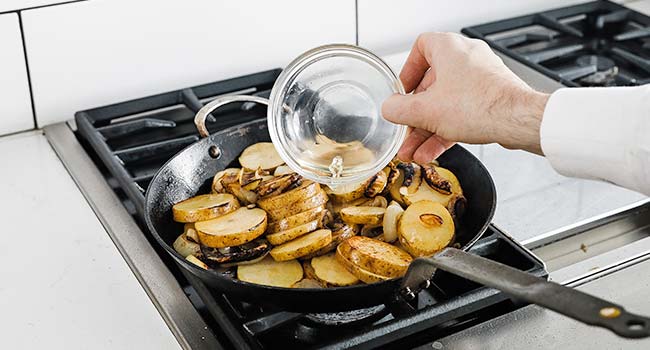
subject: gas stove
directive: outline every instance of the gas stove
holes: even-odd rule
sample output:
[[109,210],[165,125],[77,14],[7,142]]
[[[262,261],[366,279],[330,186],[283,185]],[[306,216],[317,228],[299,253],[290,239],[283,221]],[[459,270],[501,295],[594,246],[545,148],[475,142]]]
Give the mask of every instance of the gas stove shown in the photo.
[[[63,139],[64,125],[47,128],[46,133],[102,220],[121,252],[182,345],[194,348],[232,348],[255,349],[298,348],[398,348],[419,346],[525,306],[510,299],[503,293],[442,272],[434,285],[420,293],[407,310],[391,300],[380,306],[344,312],[305,314],[290,312],[271,305],[255,305],[227,293],[216,292],[179,268],[150,235],[143,220],[144,193],[153,175],[173,155],[199,138],[193,123],[194,114],[203,105],[217,96],[239,93],[267,96],[280,70],[264,72],[79,112],[75,116],[75,123],[71,124],[80,153],[70,157],[61,143],[70,144],[72,140]],[[470,251],[542,277],[547,275],[544,263],[493,224]],[[230,105],[213,113],[207,129],[213,132],[248,121],[266,117],[265,107],[243,103]],[[84,183],[85,171],[100,174],[91,186]],[[112,212],[107,210],[105,201],[94,200],[98,196],[111,199]],[[107,217],[116,210],[116,206],[121,206],[119,219]],[[69,158],[86,159],[83,165],[72,164]],[[114,228],[116,221],[121,224]]]
[[650,17],[610,1],[596,1],[587,3],[465,28],[461,31],[466,35],[484,40],[497,52],[546,76],[566,86],[630,86],[650,83]]

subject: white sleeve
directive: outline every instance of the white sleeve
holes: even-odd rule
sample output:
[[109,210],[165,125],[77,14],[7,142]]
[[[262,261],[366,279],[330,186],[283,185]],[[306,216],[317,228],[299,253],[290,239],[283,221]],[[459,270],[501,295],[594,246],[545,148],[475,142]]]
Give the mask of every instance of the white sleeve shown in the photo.
[[556,171],[567,176],[595,179],[611,182],[624,187],[650,195],[650,84],[638,87],[589,88],[565,88],[558,90],[552,94],[546,105],[540,131],[542,150]]

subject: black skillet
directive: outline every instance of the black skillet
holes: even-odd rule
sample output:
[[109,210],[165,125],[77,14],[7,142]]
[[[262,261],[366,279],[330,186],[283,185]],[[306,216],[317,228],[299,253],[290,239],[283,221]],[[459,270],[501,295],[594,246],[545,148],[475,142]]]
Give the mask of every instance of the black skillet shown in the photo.
[[[357,309],[386,303],[398,296],[406,300],[413,299],[420,290],[429,286],[437,267],[465,278],[503,291],[517,298],[546,307],[585,323],[608,328],[622,336],[636,338],[650,336],[650,319],[628,313],[620,306],[545,280],[495,262],[465,252],[481,237],[491,221],[495,209],[496,197],[494,184],[488,172],[478,159],[457,144],[439,158],[440,165],[449,169],[458,177],[468,201],[467,210],[457,226],[455,241],[460,249],[448,248],[430,258],[420,258],[413,261],[405,278],[376,283],[323,289],[298,289],[271,287],[244,282],[213,270],[204,270],[187,261],[173,249],[172,244],[182,230],[182,225],[172,220],[171,207],[177,202],[199,194],[209,192],[212,178],[216,172],[235,165],[239,154],[248,146],[258,142],[270,142],[265,119],[250,122],[215,133],[189,146],[169,160],[153,178],[146,193],[145,208],[146,223],[156,239],[180,266],[199,278],[208,286],[250,302],[278,306],[288,311],[303,312],[330,312]],[[207,135],[204,120],[208,113],[234,99],[230,97],[211,102],[197,114],[197,125],[202,134]],[[236,101],[246,101],[235,97]]]

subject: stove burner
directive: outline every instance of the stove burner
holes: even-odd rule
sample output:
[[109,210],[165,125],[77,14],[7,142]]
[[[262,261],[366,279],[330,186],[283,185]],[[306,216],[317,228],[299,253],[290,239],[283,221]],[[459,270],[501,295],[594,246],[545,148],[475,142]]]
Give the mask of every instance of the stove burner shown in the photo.
[[577,58],[576,62],[579,66],[583,67],[590,66],[596,66],[598,71],[606,71],[611,69],[616,66],[615,62],[611,59],[603,56],[595,55],[584,55]]
[[305,319],[316,324],[326,326],[358,325],[359,324],[371,323],[384,317],[388,312],[386,306],[382,305],[372,307],[363,309],[333,313],[314,313],[305,315]]

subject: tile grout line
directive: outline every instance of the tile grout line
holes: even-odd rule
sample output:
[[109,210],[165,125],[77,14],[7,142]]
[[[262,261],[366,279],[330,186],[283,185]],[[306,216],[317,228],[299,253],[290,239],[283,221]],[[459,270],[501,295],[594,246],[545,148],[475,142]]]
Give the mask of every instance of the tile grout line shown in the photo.
[[28,87],[29,91],[34,127],[34,129],[38,129],[38,123],[36,115],[35,105],[34,100],[34,95],[32,86],[32,82],[29,64],[26,46],[25,35],[23,26],[22,15],[22,11],[17,11],[18,18],[22,44],[26,70]]
[[359,21],[358,4],[358,0],[355,0],[355,45],[359,46]]

